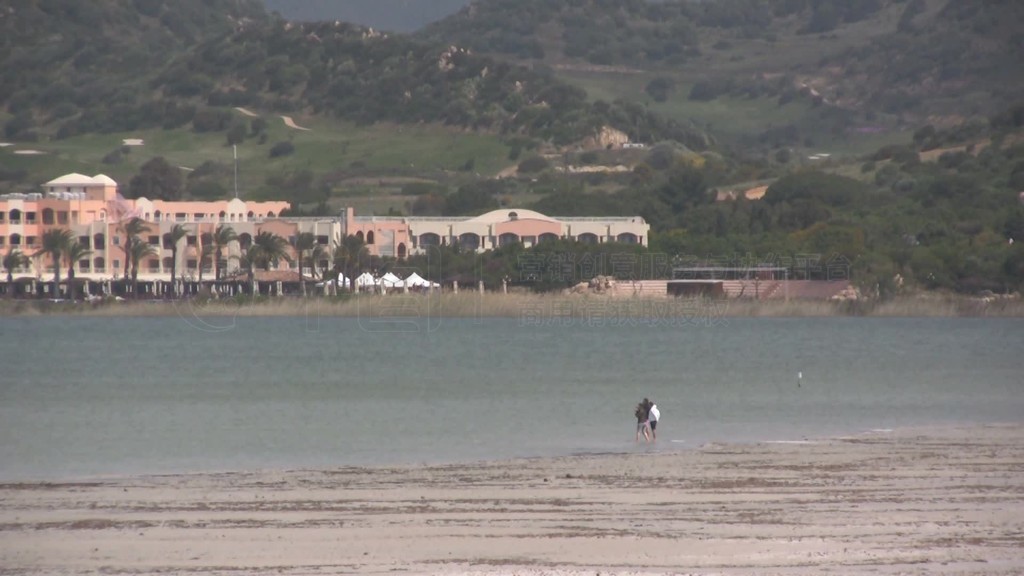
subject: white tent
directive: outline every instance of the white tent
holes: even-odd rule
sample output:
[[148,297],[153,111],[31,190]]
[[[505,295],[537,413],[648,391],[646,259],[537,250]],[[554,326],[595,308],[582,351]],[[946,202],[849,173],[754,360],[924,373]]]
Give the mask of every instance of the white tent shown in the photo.
[[370,286],[375,286],[376,282],[372,275],[367,272],[365,272],[355,279],[355,283],[356,287],[360,288]]
[[439,287],[439,284],[429,281],[425,279],[420,276],[416,272],[412,272],[405,280],[406,285],[410,287]]
[[402,281],[399,277],[392,273],[388,272],[383,276],[379,279],[379,283],[383,286],[387,288],[392,288],[401,285]]
[[427,286],[427,281],[420,276],[416,272],[412,272],[404,281],[405,285],[409,287],[422,287]]

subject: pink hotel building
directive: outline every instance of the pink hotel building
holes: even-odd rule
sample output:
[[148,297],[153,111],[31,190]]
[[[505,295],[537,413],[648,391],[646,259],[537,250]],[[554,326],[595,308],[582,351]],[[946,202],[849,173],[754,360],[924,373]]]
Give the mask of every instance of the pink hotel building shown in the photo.
[[[518,241],[528,247],[549,239],[570,238],[589,243],[619,242],[647,245],[650,226],[640,216],[597,218],[553,218],[534,211],[519,209],[496,210],[476,217],[462,218],[356,216],[352,207],[335,217],[288,217],[279,215],[291,205],[284,201],[250,202],[238,199],[206,202],[124,199],[117,192],[118,184],[106,175],[89,176],[72,173],[43,184],[43,192],[0,195],[0,255],[16,249],[30,257],[30,268],[12,271],[16,277],[46,278],[52,276],[54,263],[32,256],[40,250],[42,234],[50,228],[68,228],[93,252],[74,266],[78,277],[101,281],[122,275],[125,257],[122,223],[135,216],[150,224],[140,237],[158,250],[158,254],[139,263],[140,280],[168,279],[174,265],[168,233],[178,223],[190,232],[178,243],[178,274],[193,279],[198,277],[197,263],[203,246],[211,243],[214,230],[220,225],[231,226],[240,238],[229,246],[226,263],[229,274],[238,268],[237,257],[260,231],[269,231],[292,241],[301,232],[312,232],[320,245],[329,246],[333,240],[349,234],[362,238],[371,255],[401,259],[427,250],[430,246],[455,245],[481,252]],[[203,277],[212,280],[212,271],[208,264]],[[301,272],[310,275],[308,267]]]

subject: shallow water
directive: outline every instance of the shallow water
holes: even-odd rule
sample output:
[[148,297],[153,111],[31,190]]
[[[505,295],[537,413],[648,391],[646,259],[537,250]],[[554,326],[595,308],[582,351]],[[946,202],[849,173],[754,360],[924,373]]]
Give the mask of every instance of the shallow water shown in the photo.
[[[15,479],[212,470],[442,462],[595,452],[687,449],[712,441],[786,441],[923,424],[1018,421],[1024,417],[1024,319],[896,319],[892,318],[728,319],[675,326],[656,322],[541,325],[519,319],[424,319],[382,323],[353,318],[75,318],[3,318],[0,330],[0,478]],[[657,446],[635,446],[633,408],[644,395],[656,400],[662,413]]]

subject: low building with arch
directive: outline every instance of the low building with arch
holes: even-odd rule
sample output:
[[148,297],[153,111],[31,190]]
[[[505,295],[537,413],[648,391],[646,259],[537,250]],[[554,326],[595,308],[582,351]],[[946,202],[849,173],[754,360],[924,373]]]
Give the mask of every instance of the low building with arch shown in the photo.
[[[615,217],[553,217],[528,209],[499,209],[474,217],[357,217],[352,208],[345,210],[345,233],[365,237],[371,255],[401,257],[407,254],[419,254],[436,245],[459,245],[464,249],[482,252],[495,249],[510,243],[520,243],[528,248],[547,240],[568,239],[591,243],[623,242],[648,246],[650,226],[641,216]],[[371,234],[375,241],[370,243]],[[405,253],[399,254],[404,247]]]

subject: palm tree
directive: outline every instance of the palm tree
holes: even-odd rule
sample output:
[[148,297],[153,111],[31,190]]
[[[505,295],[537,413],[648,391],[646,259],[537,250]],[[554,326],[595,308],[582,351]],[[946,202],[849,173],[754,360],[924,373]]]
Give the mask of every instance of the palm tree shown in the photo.
[[137,275],[138,277],[138,266],[140,261],[144,258],[158,255],[157,249],[145,241],[137,239],[131,243],[130,257],[131,263],[131,273],[132,291],[136,298],[138,294],[137,288],[138,284]]
[[201,285],[202,282],[204,265],[211,260],[214,255],[216,250],[215,246],[207,244],[205,244],[201,247],[198,259],[198,280]]
[[171,281],[173,285],[177,277],[177,264],[178,244],[181,239],[186,237],[188,233],[188,230],[180,224],[175,224],[170,231],[165,236],[165,240],[171,244],[172,258]]
[[132,245],[138,241],[140,235],[150,229],[148,224],[141,218],[137,217],[133,217],[122,224],[121,228],[125,235],[124,251],[125,255],[124,272],[124,278],[126,281],[129,277],[132,249]]
[[249,247],[242,255],[240,259],[240,265],[247,273],[249,282],[252,283],[254,280],[254,274],[255,270],[262,258],[262,249],[258,246],[254,244]]
[[[313,248],[310,255],[311,269],[311,274],[313,279],[317,279],[317,266],[322,261],[326,262],[329,258],[328,250],[321,244],[317,243]],[[326,279],[326,272],[329,266],[325,266],[319,273],[320,279]]]
[[42,247],[35,254],[36,256],[49,254],[54,267],[54,275],[52,296],[55,298],[59,297],[60,269],[63,261],[62,257],[67,247],[74,239],[73,233],[69,229],[55,228],[44,231],[42,238]]
[[65,248],[65,254],[68,264],[68,276],[69,293],[73,302],[77,295],[74,283],[75,277],[75,266],[77,262],[92,255],[93,251],[87,245],[80,242],[78,240],[72,239]]
[[233,227],[222,225],[217,226],[213,235],[213,243],[216,248],[216,252],[214,264],[215,280],[219,281],[221,279],[222,271],[220,267],[220,262],[222,255],[222,250],[228,246],[233,241],[237,240],[238,236]]
[[335,269],[342,273],[348,282],[353,283],[353,286],[346,286],[354,290],[354,275],[355,271],[359,270],[361,264],[368,253],[368,251],[362,239],[353,235],[349,235],[344,237],[335,237],[333,244],[333,260]]
[[[317,245],[315,235],[310,232],[303,232],[297,235],[295,246],[298,261],[299,281],[302,288],[302,294],[306,297],[306,287],[302,277],[303,263],[303,258],[306,252],[310,251]],[[315,270],[315,261],[314,268]]]
[[7,270],[7,296],[13,299],[13,274],[16,269],[28,266],[31,263],[29,257],[17,249],[13,249],[4,256],[2,262],[3,267]]
[[271,265],[276,266],[281,259],[291,263],[291,258],[288,253],[288,242],[282,237],[274,233],[266,231],[260,231],[253,240],[253,245],[250,249],[250,255],[255,248],[256,254],[255,263],[263,267],[265,271],[269,270]]

